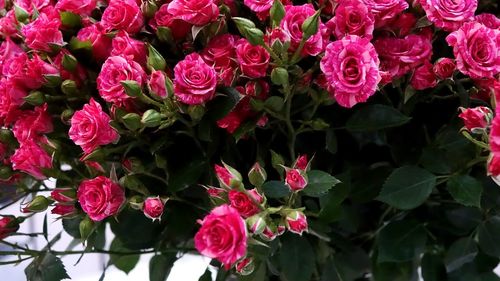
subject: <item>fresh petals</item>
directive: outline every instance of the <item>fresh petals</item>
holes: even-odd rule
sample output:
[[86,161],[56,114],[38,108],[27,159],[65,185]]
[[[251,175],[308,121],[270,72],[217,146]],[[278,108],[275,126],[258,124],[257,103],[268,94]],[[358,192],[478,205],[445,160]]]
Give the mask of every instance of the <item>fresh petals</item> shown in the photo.
[[77,193],[78,202],[85,213],[94,221],[100,221],[110,216],[113,216],[117,214],[120,208],[124,203],[126,199],[125,198],[124,189],[110,179],[103,176],[99,176],[92,179],[86,179],[80,183]]

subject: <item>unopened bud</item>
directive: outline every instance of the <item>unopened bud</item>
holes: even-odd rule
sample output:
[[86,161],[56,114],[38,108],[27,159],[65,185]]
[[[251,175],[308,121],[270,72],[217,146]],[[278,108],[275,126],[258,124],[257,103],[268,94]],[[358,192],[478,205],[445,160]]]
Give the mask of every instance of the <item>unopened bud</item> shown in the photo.
[[249,275],[254,271],[255,267],[253,260],[253,258],[249,257],[247,257],[237,263],[235,268],[238,273],[243,276]]
[[162,115],[157,111],[153,109],[149,109],[144,113],[142,117],[141,122],[145,127],[155,127],[159,126],[162,119]]
[[70,72],[74,72],[76,70],[78,63],[77,59],[72,55],[70,54],[64,54],[63,57],[62,62],[62,66],[67,70]]
[[124,124],[129,130],[134,131],[135,131],[142,127],[141,118],[142,117],[135,113],[129,113],[125,115],[122,118]]
[[304,231],[308,232],[308,225],[307,218],[303,212],[296,210],[292,210],[286,214],[285,222],[288,229],[290,231],[297,234],[301,235]]
[[42,105],[45,101],[44,93],[40,91],[33,91],[23,98],[25,101],[26,102],[31,105],[38,106]]
[[141,95],[142,94],[142,90],[140,85],[139,85],[137,81],[131,80],[125,80],[120,82],[124,89],[127,95],[133,97],[137,97]]
[[261,213],[254,215],[246,219],[246,223],[250,232],[254,234],[260,234],[265,230],[266,226],[266,220],[265,222],[266,217]]
[[148,44],[148,51],[149,53],[147,59],[147,66],[155,70],[164,70],[166,67],[166,62],[162,55],[155,49],[152,45]]
[[78,94],[78,88],[76,82],[68,79],[69,80],[64,80],[61,84],[61,90],[65,95],[70,96],[74,96]]
[[26,213],[33,212],[40,212],[45,211],[50,203],[50,202],[45,196],[39,195],[38,195],[22,209],[22,212]]
[[194,121],[198,121],[201,120],[201,119],[205,113],[206,109],[203,106],[199,105],[190,105],[188,108],[188,113],[190,116]]
[[288,71],[285,69],[281,67],[277,67],[273,69],[271,73],[271,81],[276,85],[287,85],[289,82],[289,78]]
[[260,187],[265,182],[267,178],[267,174],[265,170],[262,168],[258,162],[256,162],[251,169],[248,174],[248,177],[251,184],[257,187]]
[[80,222],[79,226],[80,234],[82,241],[86,241],[90,235],[91,235],[94,230],[94,222],[87,216]]

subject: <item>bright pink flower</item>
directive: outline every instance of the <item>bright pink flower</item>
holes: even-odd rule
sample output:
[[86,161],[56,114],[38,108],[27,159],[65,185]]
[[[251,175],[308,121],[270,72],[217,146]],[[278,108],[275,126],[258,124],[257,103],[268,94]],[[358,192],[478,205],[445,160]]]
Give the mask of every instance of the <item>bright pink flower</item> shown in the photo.
[[48,169],[52,168],[52,158],[37,144],[33,140],[29,139],[21,143],[19,148],[14,152],[10,159],[12,163],[12,169],[22,171],[40,180],[46,179],[46,177],[43,173],[42,169]]
[[168,4],[163,4],[154,15],[149,24],[155,31],[159,27],[165,27],[170,29],[172,36],[175,40],[179,40],[184,39],[191,30],[192,25],[180,19],[176,18],[170,13],[168,11]]
[[149,92],[152,94],[157,96],[161,98],[166,98],[168,94],[167,92],[166,83],[166,74],[162,71],[156,70],[151,73],[148,83]]
[[217,83],[217,75],[215,70],[204,62],[198,54],[194,53],[187,56],[174,67],[174,74],[175,78],[174,85],[174,93],[179,101],[186,104],[195,105],[203,104],[207,101],[211,100],[214,96]]
[[266,241],[272,241],[278,236],[277,229],[276,230],[273,225],[273,229],[274,228],[273,230],[269,225],[266,225],[264,229],[260,235],[261,238]]
[[241,124],[244,120],[240,113],[239,112],[235,110],[233,110],[230,112],[225,116],[217,121],[217,126],[220,128],[225,129],[228,133],[232,134],[233,133],[239,128]]
[[89,16],[94,9],[96,8],[97,0],[59,0],[56,4],[55,6],[56,10],[60,11],[64,11],[71,12],[78,15],[83,16]]
[[379,60],[375,49],[368,39],[359,37],[355,35],[350,35],[342,39],[331,43],[327,46],[325,55],[322,59],[320,65],[322,71],[325,75],[330,87],[330,91],[337,101],[339,105],[349,108],[360,102],[364,102],[375,93],[378,84],[381,79],[379,72]]
[[415,26],[417,22],[417,19],[413,13],[402,13],[397,16],[397,18],[390,22],[388,27],[398,35],[401,37],[409,35]]
[[38,89],[46,82],[45,75],[58,75],[59,71],[54,66],[43,61],[38,55],[34,55],[30,60],[26,53],[21,53],[13,58],[6,61],[3,66],[2,70],[2,74],[13,81],[18,85],[28,89]]
[[200,54],[203,59],[206,63],[214,68],[217,73],[219,83],[225,86],[230,86],[234,80],[238,65],[236,61],[236,54],[235,50],[236,42],[239,37],[235,35],[227,34],[214,36]]
[[217,4],[215,4],[213,0],[200,0],[196,1],[182,0],[174,0],[168,4],[168,11],[175,18],[181,19],[187,22],[196,26],[202,26],[207,24],[216,20],[219,15],[219,10]]
[[112,42],[112,47],[111,56],[124,56],[133,58],[137,62],[142,65],[146,65],[147,53],[146,47],[144,42],[131,38],[127,32],[123,31],[119,31],[113,39]]
[[111,51],[112,39],[106,35],[106,31],[99,22],[80,29],[77,35],[77,39],[81,41],[89,41],[92,46],[92,54],[96,60],[100,61],[104,61],[109,55]]
[[374,16],[375,20],[375,27],[377,28],[383,26],[392,20],[398,15],[409,7],[408,3],[404,0],[362,0]]
[[45,14],[40,14],[36,20],[22,27],[21,32],[25,38],[25,42],[28,47],[35,50],[49,52],[53,50],[51,46],[52,45],[62,46],[64,42],[61,31],[59,30],[61,23],[59,19],[51,19]]
[[250,8],[250,10],[259,14],[266,14],[266,19],[269,14],[269,10],[270,10],[273,4],[273,0],[244,0],[244,5],[245,5]]
[[[500,156],[500,118],[496,117],[492,119],[491,125],[491,129],[489,139],[490,148],[493,153]],[[471,121],[474,120],[471,118],[478,119],[479,119],[485,116],[484,115],[482,116],[477,116],[477,112],[473,112],[476,113],[474,117],[469,115],[471,123],[473,122],[476,124],[473,126],[482,125],[482,124],[483,123],[478,120]]]
[[40,12],[41,11],[45,8],[51,6],[51,0],[17,0],[13,1],[16,5],[30,13],[32,13],[34,8],[35,9]]
[[453,31],[458,29],[464,22],[472,20],[478,4],[477,0],[455,0],[451,1],[435,0],[419,0],[426,13],[427,17],[434,25],[447,31]]
[[268,97],[269,90],[270,86],[269,85],[265,80],[261,79],[259,80],[253,80],[249,81],[245,84],[245,88],[243,94],[247,96],[255,97],[259,99],[264,99]]
[[370,39],[373,37],[374,23],[374,17],[367,7],[361,0],[346,0],[341,2],[335,11],[335,15],[326,25],[337,38],[340,39],[347,35],[356,35]]
[[494,29],[500,29],[500,19],[496,16],[494,14],[486,13],[482,13],[480,14],[475,16],[474,20],[477,22],[478,22],[489,28]]
[[77,213],[77,211],[74,205],[75,204],[65,204],[57,203],[51,211],[51,214],[55,214],[60,216],[63,217],[68,217],[73,215]]
[[456,64],[454,60],[449,58],[440,58],[434,63],[433,70],[437,77],[442,80],[450,78],[452,78],[454,73],[456,69]]
[[235,178],[228,169],[223,166],[215,164],[214,167],[215,172],[218,179],[221,184],[226,184],[224,185],[229,186],[231,185],[231,181],[235,179]]
[[18,31],[17,30],[17,23],[18,25],[17,19],[16,19],[14,10],[12,9],[7,12],[4,17],[0,17],[0,35],[1,35],[5,38],[16,35]]
[[[304,21],[316,12],[312,4],[306,4],[299,6],[285,5],[285,15],[280,24],[282,31],[290,38],[291,46],[291,51],[295,51],[298,47],[303,36],[302,25]],[[326,28],[321,22],[318,32],[309,38],[306,42],[302,51],[302,55],[309,55],[313,56],[317,55],[323,51],[326,45],[320,31]]]
[[81,146],[81,147],[85,154],[91,153],[93,151],[98,147],[102,145],[106,145],[117,141],[119,137],[118,133],[109,124],[111,120],[109,116],[103,111],[101,105],[91,98],[90,102],[82,107],[84,108],[75,112],[71,119],[71,126],[69,130],[69,137],[75,144]]
[[144,21],[142,13],[139,7],[136,0],[110,0],[108,7],[104,11],[101,21],[102,25],[106,31],[117,30],[123,30],[131,34],[139,32],[143,25]]
[[[460,108],[462,112],[458,115],[463,121],[466,129],[471,132],[475,129],[485,129],[489,124],[492,118],[493,114],[492,110],[490,108],[482,106],[472,108]],[[495,136],[500,136],[500,127],[497,125],[500,125],[498,121],[496,121],[491,133],[493,137],[492,145],[495,147],[495,151],[500,151],[500,142],[497,143],[497,137]]]
[[247,39],[241,39],[237,42],[236,49],[236,54],[242,74],[251,78],[256,78],[265,77],[269,62],[270,58],[270,54],[262,46],[250,44]]
[[148,197],[144,202],[143,207],[143,211],[146,217],[147,217],[154,220],[156,219],[160,219],[163,213],[164,209],[164,204],[162,200],[158,197]]
[[97,79],[97,88],[101,96],[105,101],[118,104],[118,105],[122,104],[131,97],[127,95],[124,88],[120,82],[128,80],[136,81],[141,86],[143,86],[147,79],[146,75],[142,67],[138,63],[127,57],[117,56],[110,56],[102,66],[101,71]]
[[[229,201],[231,206],[236,209],[243,218],[247,218],[254,215],[258,213],[260,209],[254,202],[252,199],[251,199],[243,192],[234,189],[229,191],[228,195]],[[261,203],[263,202],[263,197],[258,193],[256,189],[248,190],[248,192],[253,198],[256,202]]]
[[203,255],[216,259],[224,264],[226,270],[230,268],[237,261],[246,255],[247,245],[247,232],[245,222],[241,217],[237,210],[228,205],[222,205],[213,209],[200,223],[201,227],[195,236],[194,240],[196,249]]
[[286,226],[288,230],[294,233],[301,235],[304,231],[308,232],[308,228],[307,217],[302,212],[298,211],[293,211],[289,213],[288,213],[286,217]]
[[433,65],[429,62],[425,62],[424,64],[415,69],[410,81],[410,85],[416,90],[422,90],[434,87],[437,85],[437,78],[433,70]]
[[1,43],[0,48],[0,65],[2,65],[8,60],[13,58],[19,54],[23,53],[24,51],[16,44],[12,41],[10,37],[7,37],[6,40]]
[[303,171],[298,169],[288,169],[286,172],[286,176],[285,181],[292,191],[299,191],[303,189],[307,186],[308,182],[306,177],[305,176]]
[[477,22],[468,22],[463,24],[461,28],[447,36],[446,39],[449,45],[453,47],[453,51],[455,56],[458,70],[463,73],[473,78],[491,78],[500,72],[500,30],[491,29]]
[[77,197],[81,207],[85,213],[87,213],[90,219],[94,221],[100,221],[110,216],[116,215],[126,199],[125,197],[124,190],[116,183],[110,179],[103,176],[99,176],[93,179],[86,179],[80,183],[77,193]]
[[13,122],[17,119],[20,112],[19,106],[24,103],[24,97],[28,94],[25,90],[21,88],[15,83],[10,79],[4,78],[0,80],[0,124],[5,125],[9,124]]
[[47,111],[48,105],[45,103],[44,105],[37,107],[32,111],[25,111],[20,114],[19,118],[14,125],[12,130],[16,138],[19,142],[23,142],[29,139],[38,140],[42,134],[49,133],[53,131],[53,126],[51,117]]
[[19,229],[19,225],[14,216],[3,216],[0,220],[0,239],[3,239],[11,234],[16,232]]
[[306,154],[302,154],[304,155],[300,155],[295,162],[294,168],[297,169],[302,170],[306,170],[306,169],[308,165],[308,158]]
[[[500,155],[493,153],[492,153],[487,163],[487,171],[488,175],[489,175],[496,178],[499,176],[500,176]],[[498,182],[498,178],[496,181]]]

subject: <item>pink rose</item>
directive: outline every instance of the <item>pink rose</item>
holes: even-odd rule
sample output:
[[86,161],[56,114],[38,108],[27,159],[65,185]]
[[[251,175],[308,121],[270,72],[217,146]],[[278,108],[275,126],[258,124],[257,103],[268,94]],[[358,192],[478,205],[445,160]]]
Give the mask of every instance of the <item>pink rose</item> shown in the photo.
[[489,159],[487,163],[487,171],[488,175],[494,177],[495,182],[499,182],[498,176],[500,175],[500,155],[493,153],[491,153]]
[[373,37],[374,23],[374,18],[372,14],[364,4],[359,0],[346,0],[341,2],[335,11],[335,15],[326,25],[337,38],[340,39],[347,35],[356,35],[370,39]]
[[235,183],[240,183],[241,181],[241,175],[237,175],[232,171],[231,171],[224,166],[219,165],[215,164],[214,167],[214,171],[215,169],[216,176],[220,184],[229,187],[231,187],[235,185]]
[[41,11],[45,8],[51,6],[51,0],[17,0],[13,1],[16,5],[30,13],[32,13],[34,8],[35,9],[40,12]]
[[112,42],[112,47],[111,56],[124,56],[133,58],[137,62],[142,65],[146,65],[147,53],[146,47],[144,42],[131,38],[127,32],[123,31],[119,31],[113,39]]
[[53,126],[51,117],[47,111],[48,105],[45,103],[44,105],[37,107],[32,111],[25,111],[21,113],[19,118],[14,125],[12,130],[16,138],[20,143],[25,141],[29,139],[36,140],[40,139],[40,135],[52,132]]
[[[303,36],[302,25],[304,21],[316,12],[312,4],[305,4],[300,6],[295,6],[289,5],[285,6],[285,15],[280,24],[282,31],[290,38],[291,46],[291,51],[295,51],[298,47]],[[325,29],[324,25],[320,23],[319,31],[307,40],[302,51],[302,55],[308,55],[315,56],[322,52],[325,46],[325,43],[322,37],[321,30]]]
[[65,11],[73,13],[82,16],[89,16],[96,7],[97,1],[98,0],[59,0],[56,4],[55,6],[56,10],[61,11]]
[[383,26],[392,20],[402,12],[408,8],[409,6],[406,0],[362,0],[374,16],[375,20],[375,27],[378,28]]
[[122,104],[131,97],[127,95],[124,88],[121,83],[122,81],[129,80],[136,81],[141,86],[143,86],[147,79],[146,75],[142,67],[138,63],[127,57],[117,56],[110,56],[102,66],[101,71],[97,79],[97,88],[101,96],[105,101],[118,104]]
[[125,196],[124,191],[119,185],[108,178],[103,176],[99,176],[93,179],[86,179],[80,183],[77,193],[77,197],[81,207],[85,213],[87,213],[90,219],[94,221],[100,221],[110,216],[116,215],[126,199]]
[[453,74],[456,69],[456,64],[454,60],[449,58],[441,58],[435,62],[433,68],[433,70],[437,77],[442,80],[446,79],[454,77],[453,76]]
[[168,12],[173,15],[174,18],[178,18],[196,26],[202,26],[207,24],[216,20],[219,15],[219,11],[218,7],[213,0],[201,0],[197,1],[181,0],[174,0],[168,4]]
[[[458,115],[464,121],[464,126],[469,132],[473,132],[478,129],[485,129],[489,124],[493,116],[493,112],[490,108],[482,106],[472,108],[460,108],[462,112]],[[497,120],[494,127],[491,132],[492,136],[496,136],[500,134],[499,122]],[[500,153],[500,142],[497,143],[497,138],[493,138],[492,144],[495,148],[497,152],[497,145]]]
[[285,181],[292,191],[299,191],[303,189],[307,186],[308,182],[306,177],[304,171],[297,169],[288,169],[287,168]]
[[139,32],[142,27],[144,22],[142,13],[139,6],[135,0],[110,0],[108,7],[104,11],[102,16],[101,23],[105,30],[109,31],[114,30],[123,30],[131,34]]
[[214,68],[217,73],[219,84],[226,86],[230,86],[234,80],[238,65],[236,61],[236,54],[235,50],[236,42],[239,37],[235,35],[227,34],[214,36],[200,54],[206,63]]
[[21,53],[13,58],[6,61],[3,66],[2,71],[3,75],[22,87],[29,89],[38,89],[46,82],[45,75],[58,75],[59,71],[54,66],[43,61],[38,55],[34,55],[30,60],[26,53]]
[[305,231],[307,232],[308,228],[307,217],[302,212],[298,211],[292,211],[287,214],[285,221],[286,221],[286,225],[287,229],[293,233],[295,233],[301,235]]
[[175,40],[179,40],[184,39],[191,30],[192,25],[180,19],[175,18],[172,14],[168,12],[168,4],[163,4],[158,10],[155,14],[153,18],[150,22],[150,26],[155,30],[159,27],[165,27],[170,29],[172,36]]
[[263,18],[265,18],[269,15],[269,11],[271,8],[273,4],[273,0],[244,0],[243,2],[246,6],[250,8],[250,10],[259,14],[263,14],[267,15]]
[[308,166],[309,162],[308,160],[308,156],[305,154],[303,155],[299,155],[299,156],[295,162],[294,167],[296,169],[302,170],[306,170]]
[[237,42],[236,49],[236,54],[242,74],[251,78],[256,78],[265,77],[269,62],[270,58],[270,54],[262,46],[250,44],[247,39],[241,39]]
[[232,134],[233,133],[239,128],[241,124],[244,120],[240,113],[236,110],[232,110],[232,111],[222,118],[218,120],[217,121],[217,126],[220,128],[225,129],[228,133]]
[[166,98],[168,94],[167,92],[166,83],[166,74],[162,71],[156,70],[151,73],[148,83],[149,92],[152,94],[157,96],[161,98]]
[[417,22],[417,19],[413,13],[401,13],[397,18],[390,22],[388,27],[398,35],[401,37],[408,35],[409,35],[415,26]]
[[203,220],[199,221],[201,227],[195,236],[194,240],[196,249],[203,255],[214,258],[223,263],[227,271],[237,261],[246,255],[247,241],[247,232],[245,222],[241,217],[236,209],[228,205],[222,205],[213,209]]
[[17,119],[20,111],[19,106],[24,103],[24,97],[28,94],[24,89],[20,87],[10,79],[4,78],[0,80],[0,125],[7,125],[11,123]]
[[[258,213],[260,209],[254,202],[251,198],[250,198],[243,192],[234,189],[228,192],[228,196],[231,207],[237,210],[243,218],[247,218],[254,215]],[[256,189],[246,191],[254,198],[255,202],[262,203],[264,198],[258,193]]]
[[453,32],[446,37],[448,44],[453,47],[453,51],[455,56],[458,70],[463,73],[473,78],[491,78],[500,72],[500,52],[498,51],[500,47],[500,30],[491,29],[479,23],[473,22],[466,22],[458,30]]
[[381,79],[379,71],[379,60],[375,49],[368,39],[359,37],[355,35],[349,35],[340,40],[331,43],[327,46],[325,55],[322,59],[320,63],[321,70],[325,75],[330,87],[330,91],[340,105],[349,108],[360,102],[364,102],[375,93],[378,84]]
[[11,234],[16,232],[19,228],[19,224],[13,216],[3,216],[0,220],[0,239],[3,239]]
[[145,215],[147,217],[154,220],[156,219],[160,219],[163,213],[164,209],[164,204],[162,200],[158,197],[149,197],[144,201],[143,208],[143,212]]
[[410,85],[415,89],[418,90],[422,90],[434,87],[437,85],[437,78],[433,70],[433,65],[429,62],[425,62],[425,63],[417,68],[414,72],[412,76],[410,81]]
[[104,61],[109,55],[111,51],[112,39],[107,36],[105,30],[100,23],[97,23],[80,29],[77,35],[77,39],[81,41],[89,41],[92,46],[92,54],[96,60],[100,61]]
[[52,191],[51,192],[51,198],[56,201],[58,202],[65,203],[74,202],[76,198],[76,191],[72,188],[57,188]]
[[5,38],[16,35],[18,31],[17,32],[17,27],[18,23],[15,14],[14,10],[12,9],[7,12],[4,17],[0,17],[0,35],[1,35]]
[[36,20],[22,27],[21,30],[22,33],[25,38],[25,42],[28,47],[35,50],[49,52],[53,50],[51,46],[52,45],[62,46],[64,42],[61,31],[59,30],[61,23],[59,19],[51,19],[45,14],[40,14]]
[[56,203],[54,207],[51,211],[51,214],[55,214],[60,216],[63,217],[70,217],[76,214],[77,212],[76,208],[75,208],[74,204],[68,204]]
[[174,67],[174,74],[175,78],[174,85],[174,93],[179,101],[186,104],[196,105],[205,103],[213,98],[215,93],[217,82],[217,78],[215,70],[204,62],[198,54],[194,53],[187,56]]
[[19,147],[10,158],[12,165],[12,169],[23,171],[39,180],[47,179],[43,173],[42,169],[48,169],[52,168],[52,158],[37,144],[33,140],[29,139],[21,143]]
[[103,111],[101,105],[92,98],[91,99],[88,104],[84,105],[82,109],[75,112],[71,119],[71,126],[69,130],[69,137],[75,144],[81,146],[81,147],[85,154],[89,154],[101,145],[106,145],[114,142],[118,140],[119,136],[115,129],[112,128],[109,124],[111,120],[109,116]]
[[1,43],[0,48],[0,65],[2,65],[8,60],[13,58],[19,54],[23,53],[24,51],[8,37],[7,36],[6,40]]
[[434,25],[447,31],[452,31],[456,30],[465,22],[473,19],[478,4],[476,0],[456,0],[452,1],[432,0],[419,0],[426,13],[427,17]]
[[[500,155],[500,118],[496,117],[492,120],[491,124],[491,128],[489,138],[489,143],[491,151],[497,155]],[[475,124],[470,126],[480,126],[485,122],[481,120],[481,118],[486,116],[478,116],[479,112],[474,112],[474,114],[470,113],[467,117],[469,117],[471,123]]]
[[481,13],[483,14],[476,15],[474,19],[475,21],[480,23],[489,28],[494,29],[500,29],[500,19],[496,16],[492,14],[486,13]]

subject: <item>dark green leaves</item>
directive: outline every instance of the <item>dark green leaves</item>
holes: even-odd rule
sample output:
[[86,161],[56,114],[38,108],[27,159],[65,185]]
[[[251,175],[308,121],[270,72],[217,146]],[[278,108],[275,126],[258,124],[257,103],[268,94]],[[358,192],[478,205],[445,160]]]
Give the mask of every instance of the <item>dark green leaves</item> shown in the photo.
[[478,252],[477,246],[474,240],[470,237],[468,238],[462,238],[454,242],[450,247],[446,255],[445,260],[445,264],[447,272],[451,272],[474,260]]
[[279,252],[279,262],[281,269],[282,280],[291,281],[307,281],[311,280],[311,276],[315,268],[315,255],[313,250],[307,239],[304,237],[292,234],[284,237],[281,248]]
[[111,244],[110,249],[115,252],[126,253],[122,255],[120,254],[112,254],[110,257],[110,261],[113,265],[127,274],[135,267],[139,260],[140,255],[136,254],[127,254],[131,251],[124,247],[122,243],[119,239],[115,238]]
[[67,274],[64,266],[61,260],[57,257],[48,252],[44,254],[35,258],[28,266],[25,270],[25,273],[28,281],[57,281],[70,278]]
[[420,254],[424,248],[426,241],[426,232],[423,226],[413,221],[397,221],[389,224],[381,230],[378,239],[378,262],[399,262],[411,260]]
[[479,226],[478,231],[478,239],[479,245],[482,251],[487,254],[491,256],[500,257],[500,217],[494,216]]
[[412,209],[422,204],[428,197],[436,184],[436,177],[426,170],[412,166],[404,166],[393,171],[393,172],[387,179],[377,200],[379,200],[388,204],[396,208],[405,210]]
[[289,188],[284,182],[278,181],[271,181],[264,183],[262,187],[265,195],[269,198],[281,198],[286,196],[290,193],[290,189]]
[[307,173],[308,179],[308,184],[303,191],[304,194],[314,197],[318,197],[326,193],[334,186],[340,182],[339,180],[327,173],[319,170],[312,170]]
[[364,107],[353,114],[347,122],[346,127],[349,131],[356,132],[374,131],[388,128],[400,126],[408,122],[411,118],[402,114],[402,113],[392,107],[379,104],[375,104]]
[[176,261],[176,255],[177,254],[173,253],[169,255],[156,255],[151,258],[149,265],[149,273],[150,281],[165,281],[168,277],[175,261]]
[[466,206],[471,206],[480,207],[480,202],[482,191],[482,185],[479,181],[472,177],[468,175],[457,175],[450,178],[447,183],[447,188],[450,193],[455,200],[460,203]]

